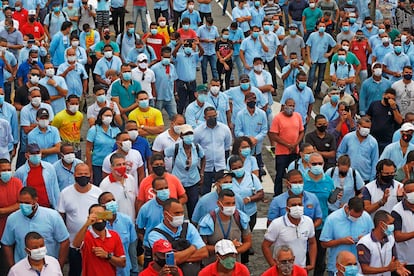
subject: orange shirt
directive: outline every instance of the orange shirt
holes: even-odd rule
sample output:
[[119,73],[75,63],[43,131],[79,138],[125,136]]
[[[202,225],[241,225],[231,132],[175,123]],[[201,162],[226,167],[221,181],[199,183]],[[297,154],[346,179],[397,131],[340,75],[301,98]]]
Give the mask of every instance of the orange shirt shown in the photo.
[[[139,187],[138,200],[143,201],[144,203],[150,200],[156,196],[156,194],[153,190],[152,186],[152,182],[155,177],[152,173],[151,175],[150,175],[143,179]],[[171,174],[167,173],[165,173],[165,178],[168,184],[169,189],[170,193],[170,198],[174,198],[177,199],[181,196],[185,194],[185,190],[180,181],[177,177]]]
[[[21,180],[15,177],[12,177],[8,183],[4,184],[0,184],[0,208],[8,207],[9,206],[19,202],[19,193],[23,186]],[[8,216],[0,216],[0,236],[2,236],[6,222]]]
[[[271,125],[270,132],[277,133],[281,139],[288,142],[293,144],[297,142],[300,132],[305,130],[304,129],[301,116],[298,112],[293,112],[292,116],[287,116],[283,113],[285,112],[281,112],[275,116],[273,120]],[[281,144],[277,144],[275,152],[276,155],[287,155],[291,153],[287,147]],[[298,146],[296,150],[294,153],[298,153]]]

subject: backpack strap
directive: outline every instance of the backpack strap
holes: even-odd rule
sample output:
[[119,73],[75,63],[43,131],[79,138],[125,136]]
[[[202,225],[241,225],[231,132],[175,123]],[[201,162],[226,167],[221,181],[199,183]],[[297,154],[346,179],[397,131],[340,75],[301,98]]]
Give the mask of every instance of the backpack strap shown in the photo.
[[[241,233],[244,229],[242,228],[240,214],[238,210],[236,209],[233,215],[233,217],[237,225],[241,231]],[[214,224],[216,223],[217,215],[215,211],[216,210],[212,210],[211,212],[210,210],[210,216],[212,217]]]
[[360,193],[361,192],[357,189],[356,176],[356,170],[351,168],[352,169],[352,173],[353,177],[354,187],[355,194],[357,197]]
[[151,231],[155,231],[165,236],[165,237],[171,244],[174,240],[174,238],[165,231],[161,229],[157,228],[155,228]]
[[330,177],[333,178],[334,172],[334,171],[336,167],[333,167],[330,174]]
[[294,168],[297,170],[299,166],[298,162],[299,160],[299,158],[294,161],[295,163],[294,164]]
[[182,226],[182,230],[180,236],[181,239],[187,239],[186,236],[187,236],[187,232],[189,223],[188,222],[184,222]]

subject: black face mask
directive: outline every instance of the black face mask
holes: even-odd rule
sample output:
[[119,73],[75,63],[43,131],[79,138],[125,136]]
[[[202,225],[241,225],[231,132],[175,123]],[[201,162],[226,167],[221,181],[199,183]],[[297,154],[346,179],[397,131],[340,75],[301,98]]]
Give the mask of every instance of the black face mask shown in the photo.
[[411,74],[404,74],[403,76],[405,80],[411,80],[413,75]]
[[342,177],[346,177],[347,173],[347,171],[343,172],[345,171],[339,171],[339,175]]
[[166,264],[166,260],[164,259],[158,259],[153,261],[158,264],[160,267],[164,267]]
[[411,134],[403,134],[402,136],[402,140],[407,143],[411,141],[413,135]]
[[110,38],[110,35],[104,35],[104,39],[107,40],[111,39]]
[[90,176],[78,176],[80,177],[75,177],[76,184],[77,182],[81,187],[85,187],[87,184],[88,186],[88,184],[90,180]]
[[322,125],[317,127],[316,127],[319,132],[325,132],[327,128],[327,126],[326,125]]
[[217,124],[217,118],[208,118],[206,121],[207,126],[211,128],[214,128]]
[[390,29],[391,25],[389,24],[385,24],[385,28],[388,29]]
[[157,166],[152,168],[154,173],[158,176],[162,176],[165,172],[165,166]]
[[100,231],[104,230],[106,225],[106,221],[101,221],[103,222],[97,222],[92,225],[92,226],[95,230]]
[[393,179],[394,179],[394,175],[389,175],[385,176],[381,175],[381,179],[383,183],[389,184],[392,183]]
[[29,17],[29,22],[33,23],[34,21],[35,23],[35,18],[33,17]]
[[384,102],[388,107],[389,103],[389,99],[387,98],[383,98],[384,100]]
[[256,106],[256,102],[255,101],[251,101],[246,103],[247,107],[252,108],[254,108]]

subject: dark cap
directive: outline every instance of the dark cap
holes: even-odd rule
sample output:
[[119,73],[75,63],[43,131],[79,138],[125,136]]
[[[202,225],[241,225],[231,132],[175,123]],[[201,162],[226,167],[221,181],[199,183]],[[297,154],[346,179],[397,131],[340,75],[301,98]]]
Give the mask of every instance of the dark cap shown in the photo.
[[208,92],[208,86],[205,84],[201,84],[196,87],[196,92],[201,93],[203,93],[207,94]]
[[231,171],[223,169],[224,170],[219,170],[219,171],[215,173],[215,181],[217,181],[227,176],[232,176],[233,178],[234,174],[232,171]]
[[49,116],[49,113],[47,109],[45,108],[41,108],[37,111],[36,116],[38,118],[47,118],[48,120]]
[[40,151],[40,146],[39,148],[38,144],[34,143],[30,144],[29,143],[26,147],[26,152],[33,154],[41,152]]
[[246,80],[250,80],[249,76],[246,74],[241,74],[239,78],[240,81]]
[[245,95],[245,100],[248,101],[256,100],[256,94],[254,92],[250,92]]

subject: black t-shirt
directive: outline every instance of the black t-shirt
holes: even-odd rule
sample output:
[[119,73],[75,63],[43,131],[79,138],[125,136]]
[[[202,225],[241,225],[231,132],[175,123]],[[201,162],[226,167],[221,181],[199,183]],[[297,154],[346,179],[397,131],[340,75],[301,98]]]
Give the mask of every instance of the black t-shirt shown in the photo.
[[[15,95],[14,102],[19,103],[23,106],[29,104],[29,98],[28,100],[29,92],[29,88],[26,83],[24,85],[20,87],[16,90]],[[42,102],[48,101],[50,100],[50,96],[48,92],[47,88],[40,84],[37,84],[37,85],[40,89],[41,94]]]
[[[216,52],[218,51],[223,58],[227,56],[233,48],[233,46],[232,42],[228,41],[224,41],[220,40],[217,42],[216,43],[215,48]],[[229,60],[231,59],[230,57]]]
[[377,140],[378,144],[388,144],[392,142],[393,133],[399,128],[399,125],[394,119],[393,111],[390,106],[386,106],[382,105],[381,101],[373,101],[367,110],[366,114],[370,116],[372,124],[370,134]]
[[[325,137],[321,138],[317,135],[316,130],[308,134],[305,136],[305,140],[308,144],[309,143],[315,147],[318,151],[323,152],[336,151],[337,146],[336,145],[336,141],[335,137],[331,134],[327,132],[325,132]],[[325,167],[328,168],[335,166],[336,162],[335,158],[331,158],[325,159],[324,157],[325,161]]]

